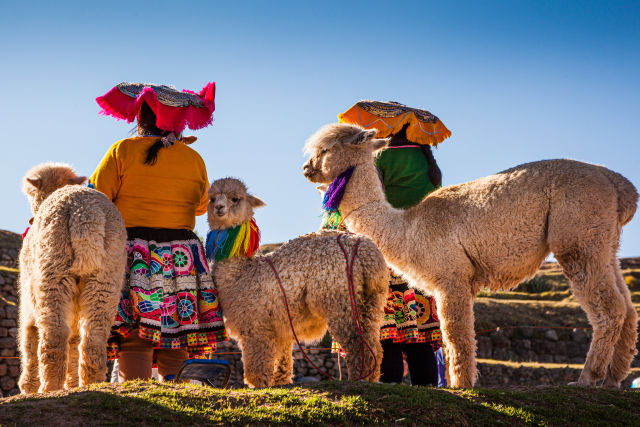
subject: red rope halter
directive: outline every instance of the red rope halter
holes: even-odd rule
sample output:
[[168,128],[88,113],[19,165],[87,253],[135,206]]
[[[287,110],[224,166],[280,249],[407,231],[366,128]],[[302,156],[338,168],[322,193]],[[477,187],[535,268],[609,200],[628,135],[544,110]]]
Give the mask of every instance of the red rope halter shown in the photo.
[[[360,372],[361,374],[356,380],[360,380],[367,377],[372,374],[377,363],[377,360],[374,352],[364,337],[360,321],[356,295],[353,280],[353,265],[360,242],[360,238],[358,238],[352,250],[351,260],[347,251],[341,241],[342,232],[337,235],[337,242],[341,249],[345,257],[348,288],[354,321],[362,342],[362,347]],[[274,273],[278,284],[282,292],[290,326],[296,342],[299,348],[307,362],[323,375],[334,380],[337,379],[314,364],[310,359],[302,347],[296,334],[290,313],[287,296],[279,275],[271,259],[267,257],[266,260]],[[372,369],[365,374],[362,374],[364,370],[365,356],[365,345],[372,354],[374,363]]]

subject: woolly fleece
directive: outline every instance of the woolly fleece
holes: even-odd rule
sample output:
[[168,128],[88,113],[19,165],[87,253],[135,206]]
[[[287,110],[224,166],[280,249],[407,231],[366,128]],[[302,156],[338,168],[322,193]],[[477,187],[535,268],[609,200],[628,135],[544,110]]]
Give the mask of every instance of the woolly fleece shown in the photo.
[[374,152],[386,146],[388,140],[375,138],[375,131],[348,124],[331,124],[322,128],[307,140],[305,151],[312,157],[303,165],[303,173],[310,182],[327,184],[350,166],[356,167],[340,206],[347,229],[370,237],[382,251],[390,265],[404,274],[412,284],[436,296],[452,387],[472,387],[476,380],[476,344],[474,330],[473,300],[481,287],[492,290],[509,289],[534,274],[549,253],[553,252],[570,282],[574,294],[585,311],[594,330],[592,342],[578,385],[593,386],[603,378],[603,387],[618,387],[627,374],[636,351],[637,316],[616,258],[622,226],[631,220],[636,210],[638,195],[634,186],[622,176],[603,167],[571,160],[551,160],[528,163],[475,181],[441,188],[427,195],[420,204],[406,210],[395,209],[386,200],[374,162]]
[[115,314],[124,279],[126,256],[126,232],[123,220],[116,207],[101,193],[80,185],[86,178],[77,176],[68,165],[48,163],[36,166],[29,171],[23,181],[23,190],[29,199],[34,217],[32,226],[26,236],[19,256],[20,272],[19,347],[22,359],[19,386],[24,394],[72,388],[106,380],[106,343]]

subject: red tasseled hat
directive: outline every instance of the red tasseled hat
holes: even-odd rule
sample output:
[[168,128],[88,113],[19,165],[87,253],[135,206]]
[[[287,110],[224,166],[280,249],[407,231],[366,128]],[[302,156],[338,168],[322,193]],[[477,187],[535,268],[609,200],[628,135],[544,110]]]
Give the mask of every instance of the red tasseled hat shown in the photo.
[[208,83],[201,91],[197,93],[187,90],[179,91],[173,87],[161,85],[123,82],[115,86],[105,94],[95,99],[101,108],[100,114],[108,115],[120,119],[125,120],[129,123],[135,120],[142,103],[146,101],[157,117],[156,126],[161,129],[179,134],[187,127],[193,130],[203,128],[212,123],[215,106],[215,82]]

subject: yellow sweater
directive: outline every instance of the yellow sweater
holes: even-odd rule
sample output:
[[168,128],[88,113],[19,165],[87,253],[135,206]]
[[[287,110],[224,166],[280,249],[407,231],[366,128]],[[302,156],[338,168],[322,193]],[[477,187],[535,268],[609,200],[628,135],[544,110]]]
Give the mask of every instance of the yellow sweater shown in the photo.
[[159,137],[133,137],[116,142],[108,151],[96,170],[90,178],[90,183],[112,200],[122,214],[126,227],[143,227],[193,230],[195,223],[195,216],[206,213],[208,199],[207,194],[209,183],[204,162],[198,153],[180,141],[168,148],[159,149],[156,163],[150,166],[143,163],[148,149]]

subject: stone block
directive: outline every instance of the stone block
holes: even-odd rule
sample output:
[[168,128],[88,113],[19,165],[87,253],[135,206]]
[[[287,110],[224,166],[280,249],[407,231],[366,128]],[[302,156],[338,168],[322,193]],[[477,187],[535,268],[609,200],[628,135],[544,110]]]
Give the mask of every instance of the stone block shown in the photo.
[[15,328],[11,328],[8,330],[9,336],[16,338],[17,336],[17,328],[13,327]]
[[12,319],[5,319],[7,318],[0,320],[0,327],[7,327],[9,328],[18,326],[16,320]]
[[502,360],[509,360],[510,356],[509,351],[504,348],[498,348],[494,347],[492,353],[493,359]]
[[569,341],[565,343],[566,351],[567,356],[571,358],[577,357],[581,355],[582,354],[587,354],[582,349],[580,345],[574,341]]
[[9,305],[5,307],[5,314],[6,318],[11,319],[17,319],[18,317],[18,306]]
[[4,327],[0,327],[0,338],[3,338],[8,336],[9,334],[8,329]]
[[16,366],[11,366],[7,369],[9,370],[9,375],[14,378],[18,378],[20,374],[20,368]]
[[15,338],[11,337],[3,337],[5,338],[0,338],[0,349],[15,349],[16,347],[16,342]]
[[545,338],[551,341],[558,341],[559,338],[558,337],[557,333],[554,329],[550,329],[545,332]]
[[5,364],[0,364],[0,377],[5,376],[7,374],[8,370],[8,366]]
[[581,343],[586,343],[590,342],[590,337],[585,330],[576,328],[572,330],[572,339],[574,342]]
[[490,335],[492,342],[494,348],[506,348],[506,349],[510,348],[511,341],[510,343],[510,341],[501,330],[497,330],[499,331],[492,332]]
[[8,376],[3,376],[5,377],[0,378],[0,388],[3,390],[9,391],[10,390],[16,386],[16,381],[12,378]]
[[524,326],[519,328],[518,329],[519,334],[524,338],[530,339],[531,338],[535,335],[534,334],[533,328]]
[[[16,354],[15,343],[13,347],[14,348],[4,348],[0,350],[0,356],[5,357],[11,357],[16,356]],[[11,359],[10,359],[6,361],[8,362],[9,360],[13,360]],[[14,359],[17,360],[19,359]]]
[[479,358],[491,358],[492,352],[493,347],[491,338],[484,336],[477,336],[477,354]]

